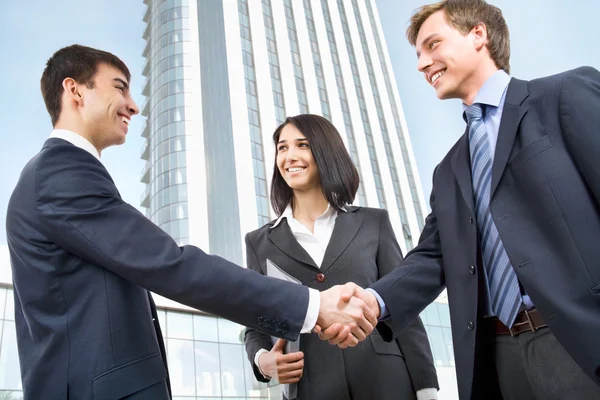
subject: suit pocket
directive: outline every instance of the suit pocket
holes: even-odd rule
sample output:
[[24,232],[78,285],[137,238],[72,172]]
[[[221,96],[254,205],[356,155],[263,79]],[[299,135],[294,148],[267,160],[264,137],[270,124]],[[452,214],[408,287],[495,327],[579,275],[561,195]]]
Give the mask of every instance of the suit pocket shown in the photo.
[[111,369],[93,378],[93,391],[95,400],[115,400],[132,394],[166,379],[166,370],[160,353],[153,354]]
[[547,135],[534,141],[526,146],[517,153],[509,162],[513,169],[516,170],[522,167],[526,163],[533,158],[543,152],[553,147],[548,136]]
[[385,342],[381,336],[373,333],[369,337],[375,353],[382,355],[395,355],[403,358],[403,355],[400,349],[398,344],[395,340],[390,342]]

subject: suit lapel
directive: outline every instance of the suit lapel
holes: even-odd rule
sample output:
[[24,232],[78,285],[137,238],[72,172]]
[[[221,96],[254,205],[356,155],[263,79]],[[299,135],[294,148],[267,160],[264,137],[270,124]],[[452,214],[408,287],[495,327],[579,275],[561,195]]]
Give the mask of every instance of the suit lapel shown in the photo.
[[323,273],[327,271],[345,250],[351,242],[357,233],[363,222],[363,215],[355,212],[358,208],[356,207],[348,207],[346,212],[339,212],[335,222],[335,226],[325,253],[322,264],[320,269]]
[[314,261],[302,246],[298,242],[293,235],[289,226],[286,218],[283,218],[277,227],[270,229],[268,236],[270,241],[288,256],[300,262],[318,269]]
[[461,139],[457,149],[452,158],[451,163],[453,171],[463,197],[472,215],[474,211],[473,192],[471,174],[470,157],[468,137],[468,133],[467,130]]
[[528,110],[520,105],[528,97],[527,82],[513,78],[509,84],[507,91],[498,134],[498,139],[495,152],[494,161],[492,168],[491,197],[494,194],[507,163],[512,150],[515,138],[520,122]]

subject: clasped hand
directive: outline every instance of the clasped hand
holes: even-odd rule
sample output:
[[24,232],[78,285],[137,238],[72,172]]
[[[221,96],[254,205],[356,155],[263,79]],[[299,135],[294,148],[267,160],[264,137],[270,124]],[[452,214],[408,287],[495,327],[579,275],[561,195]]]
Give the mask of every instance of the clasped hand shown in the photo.
[[377,319],[380,313],[379,306],[375,296],[353,283],[348,283],[344,285],[337,285],[321,293],[321,304],[315,332],[317,332],[322,340],[327,340],[332,344],[337,345],[341,348],[354,347],[371,333],[377,324]]

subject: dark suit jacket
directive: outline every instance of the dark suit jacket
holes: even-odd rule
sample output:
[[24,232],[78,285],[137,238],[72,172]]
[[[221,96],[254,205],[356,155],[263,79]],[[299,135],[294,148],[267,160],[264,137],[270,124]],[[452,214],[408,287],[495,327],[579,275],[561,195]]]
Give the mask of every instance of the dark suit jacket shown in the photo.
[[[492,171],[490,209],[511,262],[522,285],[561,344],[588,375],[600,384],[600,203],[600,72],[588,67],[532,81],[511,80],[507,91]],[[480,261],[470,171],[469,143],[465,133],[434,171],[430,213],[418,245],[393,272],[372,286],[382,297],[390,311],[393,330],[395,335],[446,286],[448,291],[460,399],[486,399],[494,397],[485,387],[493,389],[493,362],[483,341],[482,309],[478,306],[483,276]]]
[[134,208],[123,201],[106,169],[94,156],[61,139],[48,139],[41,151],[25,167],[10,200],[7,215],[7,236],[13,270],[17,337],[25,399],[118,399],[138,392],[140,398],[166,399],[168,381],[162,341],[154,306],[149,297],[149,290],[182,303],[280,337],[296,340],[302,327],[308,302],[308,289],[267,278],[252,271],[241,268],[221,258],[208,255],[194,246],[178,247],[172,238]]
[[[352,390],[353,398],[365,398],[392,399],[414,397],[414,391],[426,388],[438,388],[437,377],[427,336],[419,317],[403,332],[395,343],[386,343],[376,332],[356,347],[343,350],[322,341],[314,334],[301,335],[300,346],[305,355],[304,374],[299,383],[298,392],[299,398],[313,400],[326,399],[349,400],[348,391]],[[390,223],[387,211],[379,209],[348,207],[348,212],[339,212],[334,229],[320,269],[294,237],[285,218],[277,227],[271,229],[274,221],[246,235],[247,261],[248,267],[266,275],[266,258],[285,271],[300,280],[302,284],[321,291],[350,281],[364,287],[373,283],[401,261],[402,255]],[[245,338],[246,350],[258,381],[266,381],[254,363],[255,353],[262,348],[270,350],[273,345],[269,336],[248,327]],[[326,279],[319,283],[316,278],[321,272]]]

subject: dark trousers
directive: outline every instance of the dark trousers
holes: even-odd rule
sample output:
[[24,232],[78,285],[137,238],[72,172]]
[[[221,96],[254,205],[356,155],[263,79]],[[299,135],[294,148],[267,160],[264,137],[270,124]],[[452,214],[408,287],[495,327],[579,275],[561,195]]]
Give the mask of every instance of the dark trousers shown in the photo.
[[504,400],[589,400],[600,399],[600,387],[589,376],[585,374],[564,349],[548,328],[543,328],[535,332],[527,332],[514,337],[507,335],[495,335],[490,338],[495,348],[496,367],[500,389]]

